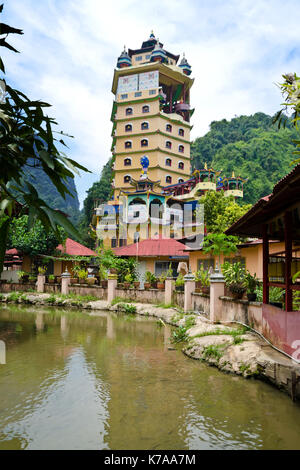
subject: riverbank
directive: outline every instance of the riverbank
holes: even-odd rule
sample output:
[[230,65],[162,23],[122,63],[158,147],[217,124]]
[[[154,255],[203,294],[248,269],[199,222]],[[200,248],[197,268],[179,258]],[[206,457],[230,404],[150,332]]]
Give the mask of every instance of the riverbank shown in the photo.
[[104,300],[92,300],[78,296],[62,296],[50,294],[24,293],[13,292],[9,294],[0,294],[0,301],[4,303],[15,303],[31,305],[58,306],[68,308],[80,308],[89,310],[91,315],[96,315],[99,310],[117,311],[155,317],[177,328],[173,334],[173,340],[183,344],[182,352],[192,359],[204,361],[224,372],[237,374],[246,378],[253,377],[267,381],[290,395],[293,400],[300,400],[300,365],[291,359],[275,350],[258,335],[244,327],[233,323],[229,325],[219,324],[212,324],[204,317],[193,313],[185,314],[179,309],[162,305],[158,305],[135,303],[126,303],[126,300],[115,301],[113,306]]

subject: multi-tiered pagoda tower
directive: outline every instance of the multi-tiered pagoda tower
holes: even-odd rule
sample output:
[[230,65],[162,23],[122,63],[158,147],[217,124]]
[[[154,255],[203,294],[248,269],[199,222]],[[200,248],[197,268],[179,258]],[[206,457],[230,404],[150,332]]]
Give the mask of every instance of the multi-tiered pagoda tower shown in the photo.
[[114,199],[117,200],[122,190],[129,191],[134,190],[131,185],[131,180],[139,180],[141,173],[141,158],[146,156],[149,161],[148,171],[147,175],[150,180],[158,182],[160,189],[167,185],[180,183],[189,178],[191,173],[190,162],[190,117],[193,111],[190,105],[190,90],[194,80],[190,78],[191,68],[184,56],[178,66],[179,56],[166,51],[152,32],[148,40],[144,41],[139,49],[123,51],[117,62],[117,67],[114,72],[112,91],[115,96],[111,118],[113,123],[113,140],[112,149],[114,157]]

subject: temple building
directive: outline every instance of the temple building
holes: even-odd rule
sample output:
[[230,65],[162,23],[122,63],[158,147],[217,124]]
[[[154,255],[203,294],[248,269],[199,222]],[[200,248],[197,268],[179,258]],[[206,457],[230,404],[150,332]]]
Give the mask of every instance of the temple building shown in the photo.
[[190,160],[190,132],[192,127],[190,120],[194,110],[191,105],[190,93],[194,80],[191,76],[192,69],[184,53],[181,61],[179,55],[169,52],[152,32],[147,40],[143,42],[139,49],[124,49],[117,60],[117,65],[114,71],[112,90],[114,97],[111,118],[113,124],[112,133],[113,175],[111,200],[104,204],[95,208],[94,221],[98,237],[102,239],[105,247],[117,248],[147,239],[160,237],[173,238],[186,244],[198,235],[203,237],[205,227],[195,218],[195,208],[199,197],[209,190],[222,190],[237,197],[243,197],[243,179],[232,174],[232,178],[222,178],[219,171],[206,167],[192,172]]

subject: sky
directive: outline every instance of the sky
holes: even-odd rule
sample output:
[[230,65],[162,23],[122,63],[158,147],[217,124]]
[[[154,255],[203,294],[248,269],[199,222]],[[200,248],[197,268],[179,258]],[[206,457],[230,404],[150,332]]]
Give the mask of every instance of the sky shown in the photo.
[[191,103],[195,110],[192,119],[192,140],[207,133],[212,121],[263,112],[273,115],[280,107],[282,100],[277,84],[281,81],[282,74],[289,72],[300,72],[300,36],[299,32],[300,0],[152,0],[115,0],[111,1],[85,0],[5,0],[1,21],[24,31],[23,36],[11,35],[9,41],[21,54],[5,51],[2,55],[6,68],[6,81],[33,99],[40,99],[52,104],[48,115],[56,118],[60,129],[72,135],[75,139],[68,139],[68,156],[87,167],[92,173],[83,173],[75,179],[80,202],[84,200],[87,191],[94,181],[98,180],[102,168],[110,157],[112,123],[110,117],[113,100],[111,89],[113,74],[117,59],[124,47],[136,49],[149,37],[151,30],[169,52],[182,55],[183,51],[192,67],[192,76],[195,80],[191,93]]

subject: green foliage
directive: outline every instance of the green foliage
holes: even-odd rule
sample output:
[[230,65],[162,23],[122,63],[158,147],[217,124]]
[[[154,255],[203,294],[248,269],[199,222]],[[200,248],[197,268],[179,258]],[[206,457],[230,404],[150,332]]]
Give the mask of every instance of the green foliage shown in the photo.
[[290,121],[288,121],[285,129],[278,129],[272,123],[272,118],[264,113],[257,113],[250,116],[240,116],[229,121],[225,120],[211,122],[210,131],[204,136],[196,139],[191,145],[191,159],[194,167],[198,169],[203,168],[205,162],[217,170],[222,170],[222,175],[230,176],[233,170],[238,175],[249,179],[244,186],[244,202],[253,204],[260,198],[272,192],[274,184],[290,171],[291,154],[296,150],[292,140],[299,138]]
[[118,283],[124,283],[126,275],[131,274],[132,278],[132,282],[137,281],[137,260],[134,258],[123,258],[117,257],[111,249],[105,249],[101,248],[97,251],[99,255],[97,261],[100,269],[109,270],[113,268],[117,270],[118,278]]
[[58,244],[63,242],[66,236],[65,231],[59,227],[56,233],[52,231],[47,232],[41,222],[37,220],[33,227],[29,229],[28,226],[28,216],[26,215],[12,219],[10,225],[7,245],[11,248],[15,248],[25,254],[29,254],[33,256],[40,254],[45,254],[52,255]]
[[149,271],[146,271],[144,277],[145,281],[148,283],[153,284],[156,280],[156,278],[154,274]]
[[246,271],[243,265],[239,262],[234,263],[226,262],[222,266],[222,271],[225,281],[226,286],[229,287],[232,293],[241,294],[246,291],[245,283]]
[[[283,301],[284,289],[278,288],[279,287],[270,286],[269,289],[269,301],[272,302],[281,302]],[[258,302],[262,302],[263,298],[263,287],[264,286],[260,285],[256,288],[255,292],[257,295],[257,300]]]
[[208,271],[204,270],[203,266],[201,266],[199,270],[195,273],[195,280],[201,282],[201,285],[206,287],[210,285],[210,276]]
[[220,265],[220,257],[221,253],[228,255],[237,251],[236,243],[238,242],[238,238],[234,236],[227,236],[223,233],[213,233],[207,235],[204,240],[203,249],[204,253],[211,253],[214,255],[219,256],[219,267]]
[[185,342],[188,340],[187,330],[186,326],[179,326],[179,327],[175,329],[172,333],[171,340],[172,343],[176,343]]
[[[278,127],[280,128],[282,122],[285,126],[287,121],[287,117],[284,113],[292,110],[293,115],[291,121],[298,131],[299,131],[298,123],[300,119],[300,78],[294,73],[292,74],[287,74],[283,75],[284,81],[283,83],[279,84],[280,89],[285,100],[283,107],[275,116],[274,123],[278,121]],[[299,156],[300,154],[300,146],[299,133],[297,139],[293,139],[293,143],[297,146],[293,153]],[[300,158],[298,158],[291,163],[300,163]]]
[[[66,143],[62,140],[63,132],[58,132],[60,139],[55,138],[53,128],[57,123],[44,112],[50,105],[44,102],[30,99],[23,93],[11,87],[3,78],[0,85],[3,91],[3,98],[0,103],[0,154],[1,162],[0,185],[0,217],[6,216],[10,217],[0,223],[0,268],[2,272],[7,237],[8,225],[14,216],[19,215],[27,207],[29,228],[33,227],[36,220],[40,220],[47,232],[53,231],[58,239],[60,235],[58,227],[63,226],[69,235],[80,239],[80,235],[68,219],[59,211],[54,210],[42,198],[28,177],[32,168],[37,169],[48,177],[62,198],[72,195],[67,184],[69,178],[74,178],[74,174],[86,169],[74,161],[66,157],[57,147],[57,143],[66,147]],[[19,52],[6,41],[8,34],[23,34],[21,30],[1,23],[0,36],[0,46]],[[5,68],[2,60],[0,60],[0,69],[5,74]],[[0,14],[3,10],[3,5],[1,5]]]
[[77,274],[79,279],[84,280],[86,280],[88,276],[88,272],[84,269],[79,269],[81,270],[78,270]]
[[184,279],[184,277],[182,273],[180,273],[176,279],[175,284],[178,287],[183,286],[185,282]]
[[100,176],[100,180],[96,182],[91,186],[87,192],[87,195],[84,201],[80,224],[80,228],[83,233],[86,233],[85,240],[84,240],[90,248],[94,248],[95,242],[94,238],[90,229],[94,208],[95,200],[99,204],[105,203],[109,200],[111,192],[112,166],[112,158],[104,166]]
[[256,288],[259,284],[259,281],[257,277],[256,278],[256,273],[253,275],[248,271],[247,270],[244,281],[244,286],[246,287],[247,291],[247,293],[254,293]]
[[223,191],[208,191],[199,199],[198,203],[204,205],[204,218],[206,229],[208,233],[222,233],[251,208],[250,204],[241,205],[236,202],[233,196],[226,197]]
[[[293,291],[293,310],[298,311],[300,311],[300,292],[299,290],[297,291]],[[293,284],[294,282],[295,284],[300,277],[300,270],[293,275],[292,280]]]
[[210,345],[203,348],[203,356],[205,359],[211,357],[211,358],[215,358],[218,362],[223,355],[223,350],[225,346],[223,345]]

